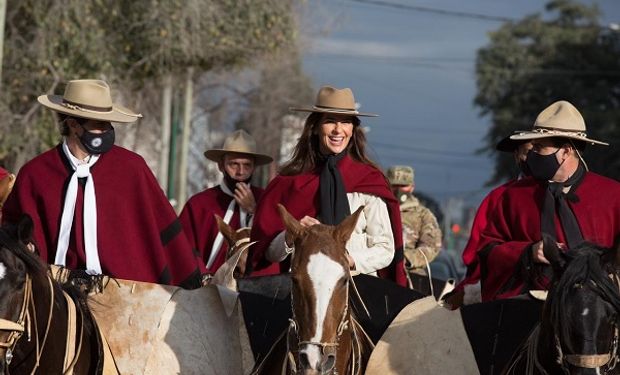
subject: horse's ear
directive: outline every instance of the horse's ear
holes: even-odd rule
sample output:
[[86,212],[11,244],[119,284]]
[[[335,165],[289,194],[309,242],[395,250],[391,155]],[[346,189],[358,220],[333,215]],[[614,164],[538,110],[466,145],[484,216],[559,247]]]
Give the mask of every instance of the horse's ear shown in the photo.
[[22,214],[18,221],[17,228],[17,236],[19,241],[25,244],[29,244],[32,240],[33,228],[34,226],[32,218],[27,214]]
[[287,232],[287,234],[291,235],[293,240],[297,238],[301,235],[303,231],[303,227],[298,220],[295,219],[286,209],[283,205],[280,204],[276,205]]
[[341,242],[346,243],[349,239],[356,226],[360,213],[362,212],[365,206],[360,206],[354,213],[350,215],[341,222],[336,228],[334,234],[336,239]]
[[230,226],[226,223],[224,221],[221,217],[216,214],[214,214],[217,224],[219,230],[230,245],[234,244],[235,240],[234,236],[235,232],[232,228],[231,226]]
[[549,261],[553,269],[554,273],[558,274],[558,275],[562,273],[565,267],[566,263],[562,252],[553,238],[548,235],[543,233],[543,250],[545,258]]

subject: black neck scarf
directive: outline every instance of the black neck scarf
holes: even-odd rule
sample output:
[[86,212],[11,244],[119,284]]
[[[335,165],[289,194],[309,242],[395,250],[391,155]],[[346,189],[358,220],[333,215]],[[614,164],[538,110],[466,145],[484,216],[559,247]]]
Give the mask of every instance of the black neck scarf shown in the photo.
[[[555,214],[557,210],[560,221],[567,243],[568,249],[572,249],[584,241],[583,237],[576,218],[567,201],[575,203],[579,201],[579,198],[575,192],[578,186],[582,181],[585,175],[585,168],[581,162],[574,174],[566,182],[549,182],[546,192],[541,214],[541,227],[542,233],[549,235],[557,242],[557,237],[555,225]],[[562,192],[565,187],[571,187],[567,193]]]
[[337,163],[347,154],[347,149],[342,152],[324,157],[324,165],[319,178],[320,202],[319,218],[321,223],[329,225],[337,225],[350,214],[350,209],[344,184],[340,172],[337,167]]

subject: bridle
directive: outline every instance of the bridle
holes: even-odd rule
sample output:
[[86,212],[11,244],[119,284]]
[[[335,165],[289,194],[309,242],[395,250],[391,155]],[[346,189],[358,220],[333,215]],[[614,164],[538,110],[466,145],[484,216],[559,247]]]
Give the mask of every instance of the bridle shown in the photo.
[[[593,369],[603,367],[605,367],[605,373],[607,373],[615,368],[619,361],[618,354],[619,333],[618,320],[617,315],[613,323],[614,334],[611,343],[608,353],[602,354],[563,354],[559,338],[555,332],[554,337],[558,354],[558,361],[561,365],[565,366],[569,364],[575,367]],[[608,275],[615,283],[620,291],[620,277],[615,273]]]
[[[9,334],[5,342],[0,342],[0,348],[4,348],[6,350],[5,359],[7,366],[11,363],[13,356],[13,351],[17,342],[24,333],[27,323],[29,327],[31,321],[29,311],[29,305],[33,299],[32,292],[32,281],[29,275],[26,273],[26,280],[24,286],[24,290],[22,304],[18,317],[16,321],[0,318],[0,331],[9,331]],[[30,336],[28,338],[30,341]]]
[[[345,305],[341,314],[341,318],[336,333],[336,337],[334,341],[330,342],[300,341],[299,332],[299,326],[298,321],[295,315],[293,293],[291,293],[291,305],[292,317],[289,321],[289,333],[293,332],[297,338],[297,347],[304,345],[310,345],[318,347],[322,355],[329,354],[333,354],[335,357],[340,341],[341,337],[345,330],[349,328],[350,324],[349,301],[349,286],[352,281],[350,274],[350,272],[345,287],[346,294],[345,297]],[[288,358],[292,369],[298,369],[293,355],[289,355]],[[290,333],[287,337],[287,350],[289,354],[291,345],[290,340]],[[331,374],[338,375],[335,366]]]

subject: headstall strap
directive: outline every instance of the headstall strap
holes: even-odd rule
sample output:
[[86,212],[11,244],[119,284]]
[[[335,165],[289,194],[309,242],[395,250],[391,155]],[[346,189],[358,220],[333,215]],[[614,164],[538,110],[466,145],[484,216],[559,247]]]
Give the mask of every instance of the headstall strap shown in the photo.
[[[24,286],[24,291],[21,309],[17,321],[13,321],[5,319],[0,319],[0,330],[6,331],[10,331],[9,335],[6,342],[0,342],[0,348],[6,348],[5,360],[9,365],[13,357],[12,353],[17,342],[26,330],[26,326],[30,326],[30,321],[29,306],[32,300],[32,278],[26,273],[26,280]],[[28,330],[28,337],[30,341],[30,330]]]
[[[590,368],[592,369],[607,366],[606,372],[608,372],[616,367],[618,360],[618,350],[619,332],[618,325],[617,322],[614,326],[614,334],[609,352],[604,354],[569,354],[563,355],[559,339],[556,334],[555,338],[556,345],[559,355],[558,359],[561,364],[564,361],[574,366],[582,368]],[[620,291],[620,277],[615,273],[610,273],[609,276],[616,284]]]
[[[321,349],[321,353],[325,355],[327,347],[334,352],[337,350],[342,334],[349,326],[348,314],[349,308],[349,290],[351,277],[348,278],[346,288],[345,305],[340,322],[338,326],[336,340],[333,342],[329,342],[299,341],[299,337],[298,326],[294,312],[292,293],[291,296],[291,309],[293,317],[289,319],[289,330],[293,328],[298,340],[298,347],[302,345],[312,345],[317,346]],[[287,336],[287,349],[289,358],[292,353],[291,353],[288,335]],[[335,368],[332,372],[333,375],[338,375],[338,374]]]

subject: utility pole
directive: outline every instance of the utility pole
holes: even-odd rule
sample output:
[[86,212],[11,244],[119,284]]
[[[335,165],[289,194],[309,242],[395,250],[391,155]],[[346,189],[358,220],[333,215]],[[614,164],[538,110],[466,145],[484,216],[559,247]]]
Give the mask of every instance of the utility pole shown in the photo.
[[169,200],[173,203],[173,207],[177,208],[178,204],[175,198],[176,196],[176,176],[177,154],[177,139],[179,123],[180,101],[176,92],[174,93],[170,139],[168,173],[167,195]]
[[183,123],[181,145],[179,167],[179,177],[178,206],[179,210],[184,205],[187,199],[187,177],[188,165],[189,141],[191,130],[191,122],[193,98],[193,68],[189,67],[187,71],[185,89]]
[[2,69],[3,55],[4,33],[5,28],[6,10],[6,6],[7,0],[0,0],[0,88],[2,85]]
[[158,175],[158,179],[163,191],[168,191],[168,174],[170,151],[170,143],[172,108],[172,76],[169,75],[164,78],[164,86],[162,92],[162,102],[161,125],[161,144],[159,166]]

